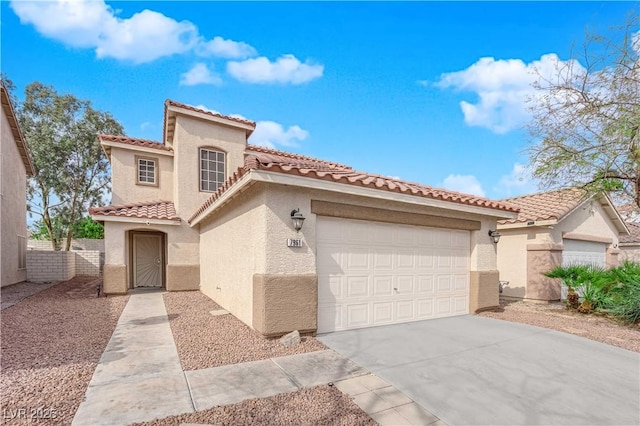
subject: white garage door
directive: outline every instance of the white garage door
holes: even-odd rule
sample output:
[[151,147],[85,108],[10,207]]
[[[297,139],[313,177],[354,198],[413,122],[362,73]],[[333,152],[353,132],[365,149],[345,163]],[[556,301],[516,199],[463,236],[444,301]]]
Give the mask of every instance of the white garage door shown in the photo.
[[591,264],[605,268],[606,262],[606,244],[602,243],[586,241],[565,239],[567,240],[563,240],[563,266],[566,266],[574,264]]
[[470,236],[468,231],[460,231],[352,220],[317,217],[318,333],[413,321],[468,313]]

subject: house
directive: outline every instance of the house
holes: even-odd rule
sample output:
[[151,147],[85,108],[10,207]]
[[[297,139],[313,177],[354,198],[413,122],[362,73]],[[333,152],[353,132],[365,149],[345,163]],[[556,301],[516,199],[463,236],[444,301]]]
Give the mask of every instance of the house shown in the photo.
[[620,261],[640,262],[640,223],[632,222],[625,222],[629,230],[629,235],[620,236],[620,242],[619,246],[620,250]]
[[618,264],[619,246],[620,238],[629,234],[629,230],[608,196],[604,194],[591,195],[580,189],[569,188],[506,199],[502,201],[520,209],[518,216],[513,219],[506,219],[498,221],[498,230],[501,235],[498,246],[498,258],[497,263],[501,279],[508,282],[503,288],[503,297],[545,301],[560,300],[560,283],[542,275],[556,266],[580,263],[589,263],[604,267],[611,267]]
[[164,287],[168,291],[198,289],[265,336],[277,336],[296,329],[302,332],[323,332],[464,314],[498,305],[498,272],[496,266],[496,247],[489,235],[499,219],[515,219],[518,210],[504,203],[357,171],[346,165],[247,144],[256,123],[244,119],[213,113],[169,100],[165,102],[163,141],[155,142],[120,136],[100,136],[100,141],[112,164],[113,205],[91,209],[92,219],[104,222],[106,254],[104,270],[104,292],[115,295],[139,287]]
[[34,175],[34,169],[23,134],[17,121],[13,106],[6,88],[4,84],[0,83],[1,115],[0,176],[0,253],[1,264],[0,287],[27,280],[26,259],[27,235],[27,202],[26,198],[27,176]]

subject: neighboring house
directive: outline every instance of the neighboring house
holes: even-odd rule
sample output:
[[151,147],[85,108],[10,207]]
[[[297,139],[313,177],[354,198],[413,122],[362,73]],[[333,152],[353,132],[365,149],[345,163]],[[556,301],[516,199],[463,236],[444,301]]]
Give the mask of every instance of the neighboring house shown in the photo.
[[16,116],[7,91],[4,85],[0,83],[2,111],[1,116],[0,171],[0,252],[1,266],[0,287],[27,280],[26,259],[27,237],[26,211],[27,206],[26,193],[28,175],[33,175],[34,170],[24,137],[17,121]]
[[621,236],[619,245],[621,253],[619,257],[621,262],[624,261],[640,262],[640,223],[632,222],[627,222],[626,224],[630,232],[629,235]]
[[582,263],[589,263],[604,267],[610,267],[618,264],[619,238],[629,234],[627,227],[608,196],[603,194],[589,195],[577,188],[571,188],[506,199],[502,201],[521,209],[516,219],[500,220],[497,227],[501,235],[498,245],[498,267],[501,279],[509,282],[504,287],[503,296],[507,297],[546,301],[560,300],[560,285],[558,281],[547,278],[543,275],[555,266]]
[[[163,143],[118,136],[99,137],[112,165],[112,206],[91,209],[92,219],[104,222],[106,249],[103,290],[107,293],[124,293],[136,287],[164,287],[169,291],[198,289],[253,328],[270,337],[297,329],[304,332],[324,332],[464,314],[498,305],[498,273],[496,265],[496,247],[488,233],[496,228],[497,219],[514,219],[518,210],[504,203],[361,172],[344,165],[246,144],[256,123],[166,101]],[[302,215],[305,219],[298,233],[293,225]]]

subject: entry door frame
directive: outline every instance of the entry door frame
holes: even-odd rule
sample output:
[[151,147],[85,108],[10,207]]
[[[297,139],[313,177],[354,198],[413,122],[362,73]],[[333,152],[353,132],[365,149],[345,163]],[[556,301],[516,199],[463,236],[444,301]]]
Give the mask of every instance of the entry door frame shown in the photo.
[[160,288],[165,289],[166,287],[166,234],[162,232],[148,231],[131,231],[129,237],[129,248],[130,272],[129,289],[133,289],[136,288],[135,284],[136,278],[135,239],[135,235],[156,236],[160,236],[161,273],[161,287],[138,287],[141,288]]

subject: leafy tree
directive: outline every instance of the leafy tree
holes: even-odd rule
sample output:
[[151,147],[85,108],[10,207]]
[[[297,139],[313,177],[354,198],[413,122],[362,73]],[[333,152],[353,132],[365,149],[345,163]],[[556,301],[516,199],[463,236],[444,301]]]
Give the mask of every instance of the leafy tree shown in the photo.
[[546,187],[579,186],[592,192],[603,191],[614,191],[622,198],[630,200],[640,207],[640,142],[638,132],[640,125],[640,35],[637,15],[630,15],[624,26],[613,30],[606,36],[587,34],[587,40],[579,56],[570,61],[558,63],[553,73],[539,69],[535,95],[530,99],[530,109],[534,115],[529,127],[530,133],[537,142],[528,149],[532,168],[532,175]]
[[109,189],[109,164],[97,139],[99,133],[116,134],[123,134],[123,128],[111,114],[93,109],[89,100],[81,100],[70,94],[59,95],[54,88],[35,81],[25,88],[25,100],[17,109],[17,115],[31,154],[36,171],[35,176],[30,179],[28,190],[28,207],[30,214],[39,215],[54,249],[62,239],[66,240],[63,249],[69,250],[76,225],[87,213],[89,207],[101,203],[103,193]]
[[89,217],[85,217],[76,223],[74,227],[73,234],[73,238],[80,239],[80,238],[93,239],[104,239],[104,227],[99,223],[94,221]]
[[[87,216],[75,223],[73,228],[72,237],[75,239],[87,238],[85,239],[100,239],[104,238],[104,227],[99,223],[94,221],[89,217]],[[30,230],[30,237],[37,240],[50,240],[50,234],[43,220],[39,220],[33,224]],[[65,235],[62,233],[63,229],[58,218],[55,219],[53,225],[54,233],[56,233],[59,241],[63,239]]]

